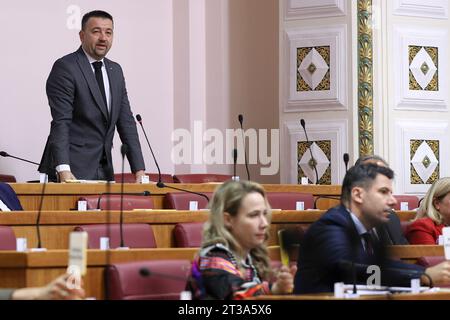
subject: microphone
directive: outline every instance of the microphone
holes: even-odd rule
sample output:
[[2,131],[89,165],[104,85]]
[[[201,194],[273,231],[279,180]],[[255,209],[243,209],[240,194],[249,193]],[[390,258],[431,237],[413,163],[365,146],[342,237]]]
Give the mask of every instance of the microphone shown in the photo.
[[25,159],[11,155],[4,151],[0,151],[0,156],[4,157],[8,157],[16,159],[22,161],[27,162],[32,164],[40,166],[38,165],[40,164],[26,159]]
[[236,179],[236,168],[238,153],[237,149],[235,149],[237,148],[233,149],[233,179]]
[[348,171],[349,155],[348,153],[344,153],[343,155],[343,159],[345,166],[346,172]]
[[183,281],[184,283],[187,279],[186,277],[178,276],[170,274],[161,273],[152,271],[146,267],[142,267],[141,269],[140,267],[139,273],[142,277],[146,277],[157,276],[169,279]]
[[128,151],[128,147],[126,144],[122,144],[121,148],[122,162],[122,170],[121,175],[122,179],[121,183],[120,210],[120,220],[119,224],[120,230],[120,247],[123,248],[125,247],[123,233],[123,200],[124,190],[123,192],[124,186],[124,171],[125,155],[126,155]]
[[319,195],[321,196],[317,196],[314,201],[314,207],[312,208],[317,209],[317,203],[319,199],[327,199],[340,200],[340,197],[339,196],[323,195]]
[[166,185],[166,184],[162,182],[159,182],[155,185],[159,188],[167,188],[175,190],[180,191],[197,195],[204,197],[207,200],[208,204],[210,200],[209,197],[205,194],[196,192],[189,190],[176,187]]
[[41,197],[38,212],[36,220],[37,242],[38,240],[37,246],[37,250],[35,251],[47,250],[44,248],[42,248],[41,238],[40,229],[40,219],[43,206],[43,204],[45,193],[47,183],[46,180],[44,180],[42,188]]
[[[159,188],[167,188],[185,192],[194,194],[199,195],[203,197],[209,202],[209,199],[205,194],[199,193],[192,191],[174,187],[170,186],[168,186],[162,182],[162,178],[161,171],[153,151],[150,143],[148,139],[144,128],[142,124],[142,119],[140,115],[136,115],[136,119],[140,124],[145,136],[146,140],[147,143],[152,155],[153,159],[158,171],[158,181],[156,185]],[[123,182],[123,177],[122,180]]]
[[[162,182],[162,178],[161,171],[155,156],[150,143],[148,139],[147,135],[142,123],[142,118],[140,114],[136,114],[136,119],[140,125],[144,134],[147,144],[148,145],[152,155],[153,159],[158,171],[158,182]],[[123,175],[122,178],[123,180]]]
[[101,200],[103,196],[110,195],[127,195],[146,196],[151,196],[151,195],[150,191],[145,190],[145,191],[138,193],[129,193],[125,192],[121,193],[115,192],[105,192],[100,194],[98,199],[96,208],[99,209],[101,209]]
[[250,175],[248,165],[248,163],[246,149],[245,139],[243,125],[243,115],[241,114],[238,115],[238,120],[240,124],[242,136],[244,151],[244,156],[245,164],[247,175],[247,180],[251,181],[250,180]]
[[317,170],[316,161],[313,156],[311,146],[312,148],[312,143],[311,145],[307,134],[307,133],[304,119],[301,119],[300,122],[305,134],[306,140],[309,147],[310,154],[311,158],[311,162],[315,172],[316,178],[315,184],[319,184],[319,179]]

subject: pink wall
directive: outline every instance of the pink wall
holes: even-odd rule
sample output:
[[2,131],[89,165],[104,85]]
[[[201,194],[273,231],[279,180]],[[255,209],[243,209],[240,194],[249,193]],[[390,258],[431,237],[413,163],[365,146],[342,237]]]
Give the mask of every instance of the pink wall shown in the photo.
[[[222,130],[238,127],[237,114],[244,113],[246,128],[276,128],[278,124],[278,70],[278,8],[275,0],[145,0],[125,2],[120,0],[100,1],[77,0],[73,1],[53,0],[30,1],[18,0],[0,3],[0,36],[3,42],[0,63],[0,86],[2,90],[0,97],[0,149],[21,157],[39,162],[48,133],[51,119],[45,91],[45,82],[52,65],[56,59],[77,49],[79,45],[78,30],[67,28],[78,15],[68,10],[78,6],[82,14],[93,9],[105,9],[115,17],[115,40],[108,57],[120,63],[124,69],[130,101],[135,114],[140,113],[162,170],[168,173],[197,171],[194,165],[174,165],[171,159],[172,142],[171,135],[175,128],[192,129],[196,116],[204,121],[204,129],[215,128]],[[0,173],[12,173],[21,181],[38,179],[35,166],[0,157]],[[231,173],[232,165],[217,164],[199,167],[209,172]],[[142,134],[141,142],[148,171],[156,171]],[[259,182],[277,182],[279,176],[259,177],[257,165],[252,167],[252,176]],[[116,136],[114,153],[116,171],[120,170],[119,140]],[[240,177],[245,177],[243,166],[239,166]]]

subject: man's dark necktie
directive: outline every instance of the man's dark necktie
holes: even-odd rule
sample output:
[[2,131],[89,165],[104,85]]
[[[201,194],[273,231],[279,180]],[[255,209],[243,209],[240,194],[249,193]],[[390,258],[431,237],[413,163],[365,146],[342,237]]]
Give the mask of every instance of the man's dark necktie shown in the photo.
[[367,232],[361,235],[364,240],[365,244],[365,250],[368,255],[373,255],[374,253],[374,240],[373,235],[369,232]]
[[101,93],[106,107],[108,108],[105,90],[102,72],[101,67],[102,69],[103,62],[101,61],[97,61],[92,63],[93,67],[94,65],[95,72],[95,76]]

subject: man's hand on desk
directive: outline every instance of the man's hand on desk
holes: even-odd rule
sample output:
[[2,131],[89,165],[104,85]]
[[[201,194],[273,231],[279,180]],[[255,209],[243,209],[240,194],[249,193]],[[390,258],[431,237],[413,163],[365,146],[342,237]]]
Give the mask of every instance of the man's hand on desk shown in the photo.
[[136,179],[136,183],[141,183],[142,180],[141,180],[144,175],[145,177],[145,171],[143,170],[138,170],[140,171],[136,171],[135,174]]
[[71,171],[62,171],[58,173],[59,181],[60,182],[66,182],[66,180],[76,180],[76,178],[72,173]]

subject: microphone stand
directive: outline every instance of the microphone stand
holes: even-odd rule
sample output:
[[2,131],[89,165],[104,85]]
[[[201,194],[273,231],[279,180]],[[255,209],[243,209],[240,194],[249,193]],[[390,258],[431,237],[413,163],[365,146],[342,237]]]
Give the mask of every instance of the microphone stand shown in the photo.
[[246,150],[246,146],[244,133],[243,124],[243,115],[241,114],[238,115],[238,120],[240,124],[242,137],[244,150],[244,154],[245,164],[247,175],[247,180],[250,181],[250,174],[248,166],[248,162]]
[[312,144],[310,144],[305,125],[305,123],[304,119],[302,119],[300,120],[301,124],[302,128],[303,128],[309,149],[311,158],[312,166],[313,167],[315,172],[316,178],[315,184],[319,184],[319,179],[317,170],[316,161],[313,156],[312,151]]
[[4,157],[8,157],[12,158],[29,163],[36,165],[40,166],[38,165],[40,164],[26,159],[25,159],[11,155],[4,151],[0,151],[0,156]]

